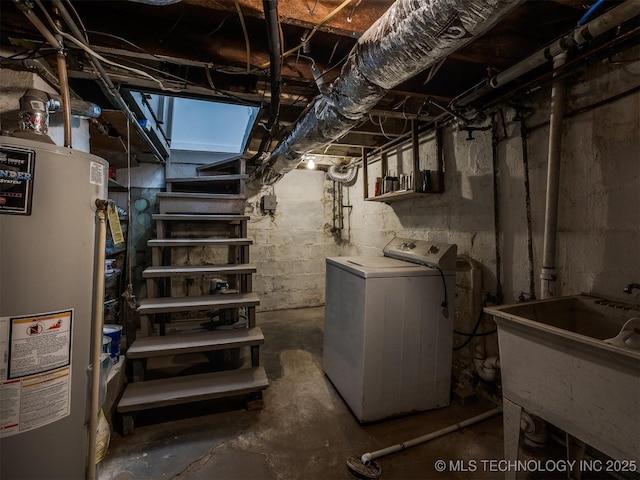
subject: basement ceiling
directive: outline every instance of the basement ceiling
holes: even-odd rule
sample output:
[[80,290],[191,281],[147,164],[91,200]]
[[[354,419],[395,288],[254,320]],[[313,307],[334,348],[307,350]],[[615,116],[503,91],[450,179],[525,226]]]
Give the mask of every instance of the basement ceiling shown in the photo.
[[[249,140],[246,153],[249,157],[259,151],[269,117],[272,93],[269,44],[262,0],[203,0],[75,1],[63,0],[62,4],[72,16],[83,37],[82,41],[105,60],[101,64],[116,88],[137,88],[186,97],[211,99],[262,107],[258,122]],[[344,163],[362,155],[363,149],[374,149],[410,132],[413,126],[427,126],[449,110],[453,100],[496,73],[508,68],[575,27],[594,0],[524,1],[485,34],[409,80],[391,89],[358,125],[340,138],[311,152]],[[277,5],[282,55],[278,116],[265,145],[265,152],[272,151],[319,94],[319,83],[314,79],[313,66],[327,86],[340,75],[341,68],[358,39],[394,2],[389,0],[283,0]],[[66,47],[69,82],[73,96],[98,104],[104,112],[92,126],[92,150],[112,162],[122,162],[116,151],[122,148],[122,142],[113,142],[126,134],[126,119],[104,93],[87,52],[67,40]],[[18,7],[24,2],[4,2],[0,3],[0,34],[2,66],[26,70],[24,58],[35,59],[57,76],[55,52]],[[50,20],[57,21],[68,34],[73,33],[52,2],[36,0],[31,11],[52,31]],[[132,141],[132,149],[140,161],[157,161],[143,141]],[[608,1],[597,12],[605,11],[620,2]],[[104,141],[93,139],[102,134]]]

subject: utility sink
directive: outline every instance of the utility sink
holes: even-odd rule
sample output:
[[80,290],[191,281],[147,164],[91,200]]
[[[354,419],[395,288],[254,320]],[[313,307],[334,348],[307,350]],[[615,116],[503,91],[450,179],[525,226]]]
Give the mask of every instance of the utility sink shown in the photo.
[[[485,311],[501,319],[518,324],[524,328],[529,327],[539,329],[576,341],[602,347],[602,341],[615,337],[628,320],[635,317],[640,317],[640,305],[611,300],[599,296],[582,294],[573,296],[563,297],[506,306],[488,307]],[[633,354],[635,349],[628,347],[629,352]],[[504,321],[498,321],[499,326],[504,325]]]
[[493,316],[497,324],[502,379],[505,438],[505,456],[507,460],[517,460],[520,419],[522,409],[547,421],[574,437],[616,460],[640,463],[640,351],[626,345],[613,345],[604,341],[617,336],[622,328],[631,318],[640,317],[640,305],[628,303],[595,295],[582,294],[511,305],[485,308],[485,312]]

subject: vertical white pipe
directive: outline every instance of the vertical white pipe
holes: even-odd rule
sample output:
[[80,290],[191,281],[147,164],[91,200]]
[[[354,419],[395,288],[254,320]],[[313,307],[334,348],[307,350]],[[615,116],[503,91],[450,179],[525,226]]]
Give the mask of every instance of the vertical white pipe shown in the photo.
[[99,401],[100,380],[101,368],[103,311],[104,301],[104,269],[106,250],[106,217],[105,212],[109,201],[96,200],[97,214],[96,250],[94,291],[91,366],[92,364],[91,388],[88,440],[88,452],[86,480],[96,480],[96,465],[95,461],[97,449],[96,442],[97,436],[98,416],[100,408]]
[[[545,213],[544,242],[543,259],[541,275],[541,298],[546,299],[554,296],[554,286],[557,279],[556,266],[556,252],[557,230],[559,188],[560,182],[561,152],[561,141],[566,89],[565,80],[556,74],[552,85],[548,162]],[[554,71],[566,64],[567,53],[560,53],[554,57],[553,62]]]

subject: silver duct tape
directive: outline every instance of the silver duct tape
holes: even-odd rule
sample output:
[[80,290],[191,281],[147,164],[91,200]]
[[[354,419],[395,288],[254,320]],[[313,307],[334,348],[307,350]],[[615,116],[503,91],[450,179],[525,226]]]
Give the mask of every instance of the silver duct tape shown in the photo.
[[360,38],[342,69],[341,74],[328,89],[328,96],[319,96],[315,103],[252,176],[252,182],[274,183],[284,174],[296,167],[305,153],[328,144],[344,135],[366,115],[389,90],[462,47],[488,30],[523,0],[397,0],[384,15],[373,24]]

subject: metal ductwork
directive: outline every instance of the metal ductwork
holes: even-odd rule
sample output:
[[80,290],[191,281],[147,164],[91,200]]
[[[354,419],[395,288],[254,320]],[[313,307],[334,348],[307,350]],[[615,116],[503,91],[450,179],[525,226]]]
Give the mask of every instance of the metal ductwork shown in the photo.
[[328,168],[327,177],[332,180],[341,183],[345,183],[345,184],[353,182],[357,175],[358,169],[359,168],[355,165],[346,168],[346,171],[341,171],[340,167],[334,165]]
[[33,132],[39,135],[47,135],[49,123],[49,103],[50,99],[46,93],[39,90],[29,89],[25,93],[20,99],[19,124],[20,129]]
[[318,96],[313,104],[270,154],[253,173],[251,179],[253,184],[273,184],[300,163],[302,155],[337,140],[360,122],[363,118],[385,95],[388,91],[459,49],[487,31],[523,0],[397,0],[382,17],[375,22],[362,36],[352,50],[339,76],[328,89],[327,94]]
[[[20,99],[19,103],[20,107],[19,112],[19,131],[28,132],[36,134],[42,137],[44,141],[51,142],[47,134],[49,123],[49,114],[63,111],[64,107],[64,103],[60,96],[47,93],[43,91],[35,89],[28,89]],[[79,116],[86,118],[95,118],[100,117],[101,111],[100,107],[92,103],[76,99],[72,99],[67,106],[70,108],[70,115]]]

